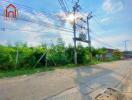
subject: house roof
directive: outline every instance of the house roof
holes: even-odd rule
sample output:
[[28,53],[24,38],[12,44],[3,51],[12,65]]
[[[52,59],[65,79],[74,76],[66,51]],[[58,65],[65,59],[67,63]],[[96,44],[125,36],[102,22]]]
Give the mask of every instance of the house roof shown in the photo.
[[115,49],[107,48],[105,49],[109,51],[107,52],[111,52],[115,51]]

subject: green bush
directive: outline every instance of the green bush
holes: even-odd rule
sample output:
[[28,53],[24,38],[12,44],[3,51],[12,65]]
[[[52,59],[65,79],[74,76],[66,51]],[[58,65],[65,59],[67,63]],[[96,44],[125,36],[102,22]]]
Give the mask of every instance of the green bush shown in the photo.
[[0,70],[10,70],[15,68],[15,63],[13,53],[14,55],[14,50],[12,48],[8,47],[0,46]]
[[[29,47],[25,44],[18,44],[15,46],[14,47],[10,45],[11,46],[0,46],[0,70],[11,70],[25,68],[41,67],[48,66],[58,66],[72,64],[74,63],[74,47],[70,45],[66,47],[65,47],[64,43],[65,44],[62,39],[58,39],[57,43],[55,46],[54,43],[51,47],[47,47],[47,46],[42,44],[41,46],[35,47]],[[90,60],[90,54],[89,49],[88,47],[84,47],[80,44],[79,44],[76,49],[77,49],[77,58],[78,64],[86,64],[91,63]],[[104,48],[97,49],[93,48],[92,49],[92,54],[93,60],[94,62],[103,61],[103,59],[99,56],[104,55],[107,53],[107,50]],[[114,59],[120,59],[122,55],[121,54],[118,50],[113,53]],[[17,53],[18,55],[18,61],[16,64]],[[43,54],[43,58],[42,56]],[[98,54],[98,58],[97,56]],[[35,65],[37,66],[34,66]]]
[[87,65],[90,61],[90,57],[89,48],[84,48],[83,46],[79,45],[78,44],[77,51],[77,60],[78,64],[86,64],[87,62]]

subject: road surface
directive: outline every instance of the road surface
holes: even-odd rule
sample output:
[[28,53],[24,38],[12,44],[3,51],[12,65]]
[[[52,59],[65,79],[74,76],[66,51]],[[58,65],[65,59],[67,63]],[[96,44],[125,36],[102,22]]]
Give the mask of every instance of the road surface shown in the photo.
[[[122,98],[118,99],[119,100],[132,100],[132,76],[131,78],[132,72],[131,73],[132,65],[132,60],[127,60],[123,61],[119,61],[115,62],[105,63],[94,65],[90,67],[82,67],[70,69],[58,69],[52,72],[44,72],[35,74],[30,76],[26,76],[26,75],[13,78],[0,79],[0,100],[117,100],[116,97],[112,99],[99,99],[99,97],[102,98],[108,98],[110,97],[108,95],[104,94],[103,90],[107,90],[107,88],[111,88],[117,90],[120,95],[122,96],[118,96]],[[102,97],[99,96],[100,93]]]

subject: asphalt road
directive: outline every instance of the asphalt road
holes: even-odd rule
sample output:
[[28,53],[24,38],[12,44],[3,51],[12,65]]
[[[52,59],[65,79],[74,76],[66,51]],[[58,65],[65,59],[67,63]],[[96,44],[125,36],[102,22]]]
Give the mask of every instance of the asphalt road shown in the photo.
[[[103,94],[103,91],[107,89],[108,88],[113,88],[119,91],[121,95],[123,95],[121,99],[118,100],[132,100],[132,77],[131,79],[132,60],[126,60],[124,61],[119,61],[115,62],[105,63],[94,65],[90,67],[84,67],[69,69],[58,69],[52,72],[45,72],[36,74],[29,76],[23,76],[12,78],[0,79],[0,100],[96,100],[94,99],[99,93]],[[113,99],[103,99],[106,100],[116,100],[115,98]],[[96,99],[99,100],[104,100],[102,99]]]

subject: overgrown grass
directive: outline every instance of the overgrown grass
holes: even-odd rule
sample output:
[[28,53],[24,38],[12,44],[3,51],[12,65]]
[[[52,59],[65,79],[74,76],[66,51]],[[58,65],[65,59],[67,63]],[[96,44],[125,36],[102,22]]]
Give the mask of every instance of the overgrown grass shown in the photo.
[[[88,64],[81,64],[77,65],[73,64],[68,64],[64,66],[53,66],[55,67],[52,66],[48,67],[50,66],[47,67],[43,66],[45,67],[35,68],[25,68],[13,70],[7,71],[1,71],[0,69],[0,78],[13,77],[23,75],[30,75],[36,73],[45,72],[50,71],[54,71],[56,69],[67,69],[76,68],[82,66],[86,66],[90,67],[88,66],[98,64],[103,62],[100,61],[94,60]],[[111,61],[104,61],[106,62],[110,62],[114,60],[109,60]]]
[[78,67],[82,66],[87,65],[87,66],[91,64],[85,64],[81,65],[83,64],[77,65],[73,64],[69,64],[64,66],[60,66],[48,67],[50,66],[46,67],[34,68],[28,68],[18,69],[7,71],[0,71],[0,78],[13,77],[23,75],[30,75],[36,73],[45,72],[50,71],[54,71],[56,69],[69,69]]
[[50,71],[54,70],[54,68],[50,67],[45,67],[43,68],[27,68],[29,69],[26,68],[13,70],[7,71],[0,71],[0,78],[11,77],[13,77],[23,75],[28,75],[41,72]]

